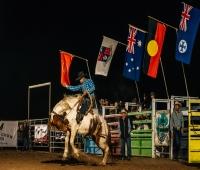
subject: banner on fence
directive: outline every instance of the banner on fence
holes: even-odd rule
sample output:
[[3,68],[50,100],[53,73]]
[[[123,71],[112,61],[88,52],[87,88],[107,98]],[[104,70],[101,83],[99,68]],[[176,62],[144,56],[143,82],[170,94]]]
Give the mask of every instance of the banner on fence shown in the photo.
[[40,124],[36,125],[33,126],[35,126],[34,135],[34,142],[37,143],[48,143],[47,132],[47,125],[45,124]]
[[155,134],[155,146],[168,146],[169,144],[169,124],[170,120],[169,111],[165,110],[160,110],[162,111],[157,111],[155,117],[155,122],[156,120],[155,124],[156,124],[154,132]]
[[16,121],[0,121],[0,147],[17,147],[17,136],[18,122]]

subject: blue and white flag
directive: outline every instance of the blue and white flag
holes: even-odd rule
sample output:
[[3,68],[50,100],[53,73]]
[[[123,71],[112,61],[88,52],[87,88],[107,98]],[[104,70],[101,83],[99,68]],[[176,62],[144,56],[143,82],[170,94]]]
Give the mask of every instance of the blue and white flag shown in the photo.
[[129,33],[127,41],[128,41],[126,52],[125,61],[124,65],[123,76],[129,79],[139,81],[140,78],[141,66],[145,42],[144,44],[145,38],[145,31],[142,30],[135,27],[131,25],[129,25]]
[[179,30],[177,32],[176,51],[176,60],[180,61],[186,64],[190,64],[192,54],[192,50],[194,45],[196,34],[197,33],[200,20],[200,10],[189,5],[185,3],[181,3],[183,4],[183,9],[181,14],[181,18],[179,26]]

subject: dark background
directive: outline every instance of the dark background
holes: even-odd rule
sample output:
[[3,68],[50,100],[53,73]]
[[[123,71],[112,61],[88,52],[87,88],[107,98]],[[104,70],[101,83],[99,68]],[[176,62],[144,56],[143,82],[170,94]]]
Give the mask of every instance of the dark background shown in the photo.
[[[158,1],[136,0],[134,1],[73,1],[73,3],[69,1],[0,1],[0,52],[1,57],[0,68],[0,78],[1,110],[0,119],[8,120],[11,119],[26,119],[27,115],[27,98],[28,86],[41,83],[52,82],[52,107],[62,98],[64,92],[69,93],[60,84],[60,65],[59,50],[63,50],[88,59],[91,75],[96,85],[96,93],[99,98],[107,98],[114,101],[121,100],[127,101],[136,96],[136,90],[134,82],[124,78],[122,75],[124,60],[124,47],[118,49],[119,55],[113,59],[109,72],[108,77],[99,76],[95,76],[94,73],[96,62],[103,35],[110,37],[126,44],[128,32],[128,24],[132,24],[142,29],[147,30],[148,16],[154,17],[177,28],[180,20],[181,5],[179,0],[168,0]],[[175,30],[167,27],[167,33],[163,51],[162,58],[168,89],[170,95],[186,95],[185,86],[182,71],[181,64],[175,60],[175,51],[176,35]],[[200,31],[198,31],[193,52],[191,64],[184,66],[185,68],[189,91],[190,96],[200,96],[199,66],[200,48],[199,50],[200,38]],[[48,91],[47,87],[31,91],[31,117],[47,117],[48,107]],[[160,66],[157,79],[151,79],[142,73],[141,80],[138,84],[141,98],[144,92],[148,94],[152,91],[155,91],[158,98],[166,98],[166,92]],[[72,84],[77,84],[73,80],[78,71],[82,70],[87,71],[86,65],[82,60],[75,59],[72,64],[71,69],[71,76]],[[190,4],[200,9],[200,0],[187,1],[183,1]]]

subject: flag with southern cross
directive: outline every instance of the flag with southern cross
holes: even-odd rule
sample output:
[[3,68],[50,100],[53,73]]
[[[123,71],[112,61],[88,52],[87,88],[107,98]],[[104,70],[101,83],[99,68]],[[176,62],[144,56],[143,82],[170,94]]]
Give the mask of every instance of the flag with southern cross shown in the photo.
[[129,79],[139,81],[140,77],[141,67],[142,58],[144,49],[145,33],[146,32],[136,27],[129,25],[129,34],[127,40],[127,45],[125,59],[124,67],[123,72],[123,76]]
[[182,2],[183,7],[181,15],[181,18],[178,31],[177,32],[176,51],[176,55],[175,53],[176,59],[176,60],[180,61],[186,64],[190,64],[191,61],[192,51],[194,45],[196,34],[197,33],[200,20],[200,10],[189,5],[183,2],[183,4]]
[[116,46],[117,48],[118,41],[112,39],[105,36],[104,35],[103,39],[99,52],[96,64],[95,73],[96,75],[100,75],[107,76],[110,66],[113,56],[115,52]]

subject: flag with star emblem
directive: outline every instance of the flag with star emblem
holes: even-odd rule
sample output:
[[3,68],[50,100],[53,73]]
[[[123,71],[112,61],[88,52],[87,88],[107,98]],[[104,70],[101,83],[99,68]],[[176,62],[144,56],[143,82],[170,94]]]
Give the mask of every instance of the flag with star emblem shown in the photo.
[[107,76],[110,66],[113,56],[115,52],[116,46],[117,48],[118,41],[112,39],[105,36],[104,35],[103,39],[99,52],[96,65],[95,72],[96,75],[100,75]]
[[179,26],[179,30],[177,32],[176,51],[175,57],[176,55],[176,60],[180,61],[186,64],[190,64],[191,60],[193,45],[194,47],[194,43],[200,20],[200,10],[189,5],[185,3],[181,3],[183,4],[183,9],[181,14],[181,18]]
[[69,53],[62,51],[60,51],[61,67],[61,85],[66,86],[66,85],[70,85],[70,81],[69,74],[71,63],[73,59],[73,55]]
[[139,81],[140,77],[141,67],[142,58],[144,49],[145,33],[146,32],[142,30],[135,27],[131,25],[129,25],[129,34],[127,40],[128,42],[126,50],[125,61],[124,65],[123,76],[127,78],[132,80]]
[[156,78],[157,76],[158,68],[159,66],[162,49],[165,37],[166,30],[166,26],[162,23],[156,21],[150,18],[149,17],[148,28],[148,35],[145,46],[145,53],[143,63],[143,69],[144,73],[153,78]]

